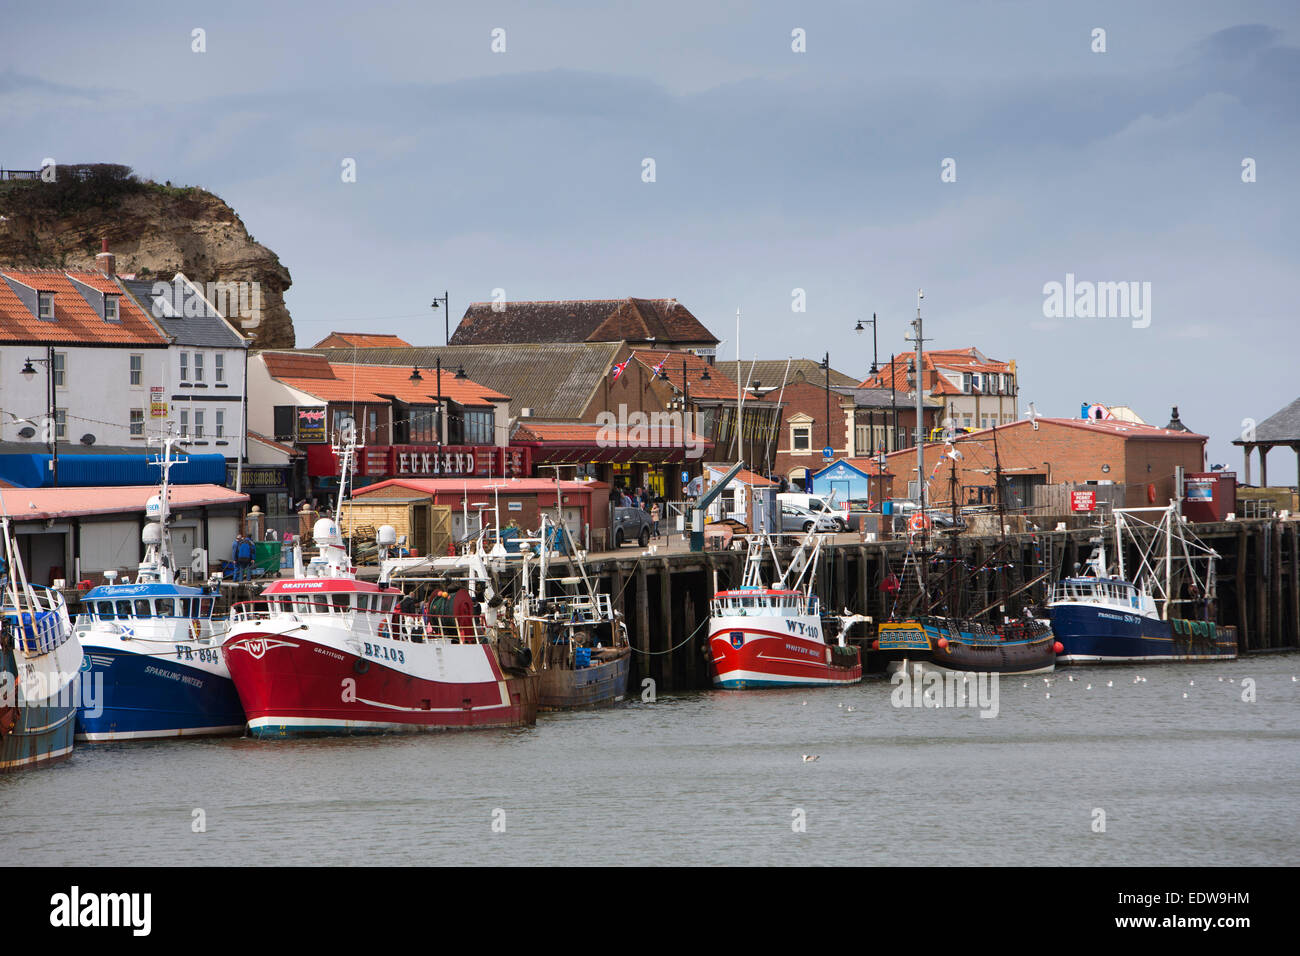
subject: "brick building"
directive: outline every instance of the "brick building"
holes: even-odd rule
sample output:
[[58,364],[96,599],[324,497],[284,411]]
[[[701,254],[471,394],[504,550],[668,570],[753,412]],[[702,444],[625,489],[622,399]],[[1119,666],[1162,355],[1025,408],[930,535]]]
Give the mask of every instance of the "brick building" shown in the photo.
[[[934,350],[922,352],[922,383],[928,397],[942,398],[944,408],[939,420],[950,419],[953,427],[980,428],[1009,424],[1018,418],[1018,386],[1016,363],[990,359],[973,346],[966,349]],[[887,388],[909,391],[915,388],[915,356],[909,352],[895,356],[880,372],[861,383],[864,387]]]
[[[956,464],[958,505],[996,505],[996,462],[1001,464],[1009,510],[1025,510],[1045,496],[1035,489],[1051,486],[1112,486],[1118,504],[1128,507],[1167,504],[1175,495],[1175,467],[1182,466],[1186,472],[1203,472],[1206,436],[1184,431],[1120,422],[1054,418],[1021,419],[1007,426],[957,436],[951,447],[962,454]],[[937,507],[949,506],[953,459],[943,457],[949,446],[931,442],[923,448],[929,501]],[[892,473],[891,498],[915,497],[915,448],[888,454],[886,470]]]

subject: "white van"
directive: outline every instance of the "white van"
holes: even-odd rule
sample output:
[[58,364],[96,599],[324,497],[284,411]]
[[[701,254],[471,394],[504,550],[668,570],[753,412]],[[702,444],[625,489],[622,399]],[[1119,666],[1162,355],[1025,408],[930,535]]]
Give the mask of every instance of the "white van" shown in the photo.
[[837,528],[842,531],[848,529],[848,507],[846,502],[834,502],[830,496],[817,494],[794,492],[778,493],[778,500],[783,503],[792,504],[805,509],[814,513],[821,513],[825,510],[834,519]]

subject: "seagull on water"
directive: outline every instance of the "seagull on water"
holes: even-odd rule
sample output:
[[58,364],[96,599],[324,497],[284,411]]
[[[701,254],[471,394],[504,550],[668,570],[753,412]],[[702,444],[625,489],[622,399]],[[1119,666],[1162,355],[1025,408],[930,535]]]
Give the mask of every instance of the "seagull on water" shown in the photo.
[[802,754],[802,758],[803,762],[810,762],[815,761],[819,759],[819,755]]

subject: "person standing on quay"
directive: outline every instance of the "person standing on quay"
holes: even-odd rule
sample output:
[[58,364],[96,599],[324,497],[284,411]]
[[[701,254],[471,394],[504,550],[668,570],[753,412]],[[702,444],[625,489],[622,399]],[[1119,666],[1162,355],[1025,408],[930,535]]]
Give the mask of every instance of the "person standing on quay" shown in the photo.
[[650,512],[650,516],[652,528],[652,534],[656,540],[660,538],[660,525],[659,525],[661,513],[658,501],[656,501],[651,505]]

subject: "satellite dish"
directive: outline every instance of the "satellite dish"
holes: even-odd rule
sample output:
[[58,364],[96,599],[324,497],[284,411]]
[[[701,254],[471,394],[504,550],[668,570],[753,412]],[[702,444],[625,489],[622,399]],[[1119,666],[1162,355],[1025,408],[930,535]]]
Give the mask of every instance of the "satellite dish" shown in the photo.
[[26,426],[18,431],[18,435],[23,438],[29,439],[35,436],[36,432],[34,428],[30,426]]
[[80,441],[83,445],[90,446],[94,444],[97,438],[92,434],[88,433],[81,436]]

